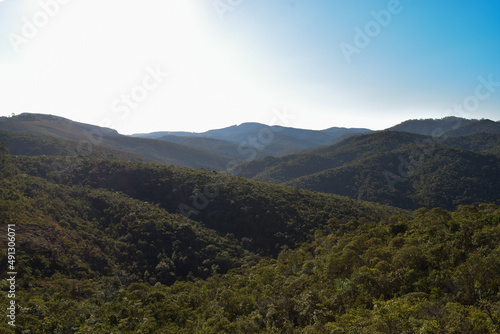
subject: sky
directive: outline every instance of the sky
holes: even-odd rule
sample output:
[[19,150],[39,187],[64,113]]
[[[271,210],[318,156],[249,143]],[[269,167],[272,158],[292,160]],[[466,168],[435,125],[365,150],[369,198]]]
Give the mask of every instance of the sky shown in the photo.
[[376,130],[387,128],[408,119],[456,116],[468,118],[500,120],[500,3],[495,0],[384,0],[146,0],[141,2],[128,0],[0,0],[0,117],[27,112],[57,115],[81,122],[110,127],[124,134],[164,131],[184,131],[199,132],[249,122],[320,130],[332,127],[361,127]]

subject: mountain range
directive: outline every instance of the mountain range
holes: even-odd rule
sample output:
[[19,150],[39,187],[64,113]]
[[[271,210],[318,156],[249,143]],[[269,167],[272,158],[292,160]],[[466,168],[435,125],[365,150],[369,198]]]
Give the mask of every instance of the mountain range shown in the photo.
[[70,171],[79,157],[91,156],[129,161],[158,162],[178,166],[210,169],[257,180],[377,202],[407,209],[438,206],[451,209],[461,204],[473,204],[498,201],[497,190],[499,188],[500,123],[489,120],[471,120],[454,117],[431,119],[409,120],[383,131],[373,131],[366,129],[331,128],[319,131],[250,123],[200,133],[178,132],[161,132],[124,136],[114,130],[76,122],[56,116],[37,114],[22,114],[18,116],[0,118],[0,141],[5,142],[14,155],[66,155],[66,162],[58,166],[61,171]]
[[[332,128],[321,132],[248,123],[200,134],[176,133],[124,136],[115,131],[48,115],[26,114],[0,119],[0,228],[0,266],[15,269],[15,294],[3,300],[5,310],[14,300],[15,329],[5,321],[0,322],[1,333],[306,333],[497,333],[500,320],[500,209],[499,204],[500,141],[499,122],[453,118],[437,120],[411,120],[382,131]],[[12,291],[12,281],[3,280],[0,286],[4,292]]]
[[306,153],[290,155],[283,157],[270,157],[240,165],[233,170],[239,175],[258,180],[324,192],[337,194],[412,209],[420,207],[436,207],[453,208],[460,204],[477,204],[481,202],[498,201],[498,189],[500,189],[500,135],[480,133],[463,137],[436,138],[404,132],[384,131],[368,135],[356,136],[334,145],[311,150]]
[[[94,150],[107,149],[109,157],[118,156],[124,152],[138,156],[143,160],[169,164],[179,166],[186,166],[196,168],[206,168],[219,170],[225,167],[230,158],[217,153],[169,142],[142,138],[137,138],[121,135],[114,130],[76,122],[56,116],[39,114],[22,114],[17,116],[0,118],[0,130],[26,134],[25,142],[33,141],[50,142],[54,151],[54,145],[58,146],[57,152],[62,153],[66,156],[87,156],[92,154]],[[40,154],[50,154],[50,152],[44,152],[42,146]],[[13,151],[17,154],[24,154],[23,152]],[[8,135],[4,132],[4,138]],[[54,139],[59,141],[57,145]]]
[[[81,143],[82,151],[86,151],[97,146],[142,156],[144,159],[179,166],[224,170],[229,162],[241,162],[267,156],[278,156],[336,142],[351,135],[370,132],[368,129],[355,129],[333,128],[322,131],[305,130],[275,126],[268,126],[256,123],[247,123],[222,129],[209,131],[202,134],[182,132],[164,132],[127,136],[121,135],[114,130],[76,122],[61,117],[49,115],[25,113],[14,117],[0,117],[0,131],[8,131],[49,137],[61,140],[69,140]],[[61,142],[61,147],[69,145]]]
[[244,123],[239,125],[231,126],[226,128],[208,131],[201,133],[177,132],[156,132],[148,134],[137,134],[132,137],[138,137],[163,140],[211,150],[230,155],[235,159],[244,160],[250,157],[280,156],[324,145],[333,144],[353,135],[373,132],[369,129],[355,128],[341,128],[335,127],[320,131],[300,129],[280,126],[272,126],[256,123]]

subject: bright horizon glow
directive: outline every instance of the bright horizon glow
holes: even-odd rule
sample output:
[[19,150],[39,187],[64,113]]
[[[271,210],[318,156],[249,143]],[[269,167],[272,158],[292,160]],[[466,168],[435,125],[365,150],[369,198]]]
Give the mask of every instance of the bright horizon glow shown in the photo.
[[[4,0],[0,7],[0,117],[27,112],[57,115],[80,122],[111,127],[124,134],[170,131],[202,132],[248,122],[318,130],[334,127],[352,127],[382,130],[408,119],[454,116],[479,119],[488,118],[496,121],[500,119],[500,85],[477,104],[461,110],[453,107],[474,95],[481,78],[492,76],[494,82],[500,82],[499,3],[492,0],[479,3],[469,0],[462,1],[459,6],[449,2],[427,3],[408,0],[374,1],[357,5],[348,0],[274,1],[261,0],[221,1],[231,8],[221,16],[212,5],[212,1],[182,0],[151,0],[141,4],[131,0],[89,1],[71,1],[61,5],[55,0]],[[346,58],[340,46],[344,43],[355,46],[355,28],[377,27],[372,11],[378,14],[381,23],[368,44]],[[39,3],[50,4],[47,22],[40,21],[38,31],[19,45],[16,53],[9,40],[14,35],[23,36],[22,27],[35,16],[42,21],[45,13]],[[290,117],[284,120],[275,117],[275,109],[286,110]],[[396,13],[388,19],[382,15],[392,8]],[[125,101],[127,95],[137,98]]]

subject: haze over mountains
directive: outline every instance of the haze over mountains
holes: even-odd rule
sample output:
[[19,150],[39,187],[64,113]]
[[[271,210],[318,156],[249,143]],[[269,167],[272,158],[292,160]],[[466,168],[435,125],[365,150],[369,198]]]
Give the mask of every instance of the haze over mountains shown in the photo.
[[353,135],[372,132],[371,130],[358,128],[340,128],[334,127],[320,131],[300,129],[280,126],[272,126],[256,123],[245,123],[221,129],[213,130],[202,133],[176,132],[156,132],[148,134],[137,134],[132,136],[136,137],[149,138],[185,144],[199,148],[210,149],[223,153],[230,154],[235,158],[241,159],[244,154],[245,149],[252,148],[256,149],[258,157],[283,155],[319,146],[333,144]]
[[386,131],[370,135],[353,137],[338,144],[310,151],[305,153],[276,158],[272,157],[247,163],[238,167],[240,175],[258,180],[276,183],[323,192],[331,193],[413,209],[420,207],[436,207],[453,208],[460,204],[468,204],[498,200],[500,164],[500,134],[477,134],[466,137],[448,138],[435,141],[431,137],[401,132]]
[[[62,140],[69,140],[73,142],[75,147],[67,149],[65,155],[89,155],[95,149],[103,148],[116,150],[141,156],[144,160],[197,168],[223,169],[230,158],[217,153],[198,149],[169,142],[140,138],[134,138],[118,134],[115,130],[80,123],[52,115],[30,114],[22,114],[10,118],[4,117],[0,118],[0,130],[43,136],[42,142],[47,141],[49,137]],[[65,144],[60,142],[60,151],[64,151]]]
[[[181,132],[158,132],[128,136],[120,135],[116,130],[76,122],[57,116],[26,113],[12,117],[0,117],[0,130],[46,136],[63,140],[88,142],[94,146],[100,146],[141,155],[146,159],[182,166],[224,170],[228,161],[233,160],[242,162],[268,156],[280,156],[338,143],[352,136],[373,133],[371,129],[331,127],[325,130],[309,130],[278,126],[272,126],[256,123],[247,123],[201,133]],[[400,131],[432,136],[441,138],[462,136],[480,133],[496,134],[500,133],[499,122],[488,120],[470,120],[454,117],[448,117],[441,119],[410,120],[387,129],[386,131]],[[192,157],[197,156],[196,162]]]
[[34,155],[92,156],[133,161],[153,161],[178,166],[211,169],[258,180],[351,197],[411,209],[439,206],[450,209],[462,204],[498,201],[497,190],[499,188],[500,123],[489,120],[472,120],[456,118],[409,120],[383,131],[374,132],[368,129],[331,128],[319,131],[249,123],[200,133],[178,132],[159,132],[129,136],[121,135],[114,130],[76,122],[55,116],[35,114],[23,114],[18,116],[0,118],[0,138],[15,155]]

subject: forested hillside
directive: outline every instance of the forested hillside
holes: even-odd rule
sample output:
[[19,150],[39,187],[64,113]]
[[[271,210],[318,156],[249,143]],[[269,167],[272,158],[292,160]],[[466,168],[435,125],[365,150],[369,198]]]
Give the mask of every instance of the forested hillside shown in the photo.
[[446,145],[452,147],[457,148],[490,154],[494,154],[500,157],[500,134],[477,133],[477,134],[455,137],[446,138],[442,143]]
[[[68,152],[67,146],[71,153],[62,155],[79,156],[95,156],[93,150],[102,152],[108,150],[115,152],[122,151],[122,155],[140,156],[142,160],[196,168],[207,168],[215,170],[224,170],[227,164],[233,158],[217,152],[158,140],[139,138],[134,138],[122,135],[111,129],[76,122],[60,117],[49,115],[25,113],[17,116],[9,117],[0,117],[0,127],[5,137],[6,133],[17,133],[17,137],[12,137],[7,141],[11,150],[15,151],[15,146],[21,141],[34,136],[41,136],[42,143],[46,145],[34,145],[34,149],[39,151],[39,154],[50,154],[51,150],[46,151],[48,142],[47,137],[53,138],[51,146],[56,142]],[[33,151],[29,149],[17,154],[26,155]]]
[[478,133],[500,134],[500,122],[496,122],[489,120],[481,120],[464,125],[452,130],[446,132],[444,136],[456,137],[461,136],[465,136]]
[[53,183],[61,183],[68,186],[117,191],[137,200],[149,202],[157,205],[171,213],[177,213],[198,221],[222,235],[231,234],[252,251],[265,254],[275,254],[285,245],[294,247],[305,241],[315,229],[326,226],[331,218],[336,218],[344,223],[354,218],[369,217],[380,219],[405,211],[372,203],[355,201],[345,197],[317,193],[230,176],[213,172],[146,163],[133,163],[96,159],[84,159],[69,172],[61,173],[52,166],[62,166],[65,162],[63,158],[42,157],[15,157],[14,162],[21,172],[31,176],[40,177]]
[[440,119],[418,119],[408,120],[387,129],[390,131],[401,131],[431,136],[454,137],[474,134],[479,133],[487,133],[496,134],[500,133],[500,122],[486,119],[476,120],[478,119],[468,119],[452,116],[451,116]]
[[306,175],[341,166],[363,158],[369,157],[374,154],[391,151],[403,145],[414,143],[417,139],[422,141],[427,138],[424,136],[402,132],[379,132],[369,135],[361,135],[344,140],[338,144],[316,148],[301,154],[295,154],[277,158],[269,157],[265,159],[257,160],[238,166],[235,170],[240,175],[245,177],[277,183],[287,181],[297,177]]
[[479,134],[450,138],[434,137],[402,132],[383,131],[378,133],[349,138],[336,145],[319,148],[304,153],[278,158],[269,158],[258,160],[238,166],[235,170],[240,175],[263,181],[278,183],[321,192],[337,194],[370,201],[387,204],[411,210],[421,207],[440,207],[451,209],[463,204],[478,204],[484,202],[498,203],[499,198],[500,180],[498,176],[500,172],[500,136],[496,134]]
[[[2,273],[13,260],[16,268],[15,298],[16,330],[5,321],[0,322],[0,333],[400,333],[497,333],[500,329],[500,278],[499,134],[480,133],[457,137],[437,138],[412,133],[387,131],[348,138],[339,144],[317,148],[307,153],[252,161],[229,173],[159,164],[132,153],[98,145],[84,154],[78,154],[79,141],[0,130],[0,245]],[[15,225],[15,256],[8,257],[7,224]],[[12,291],[12,282],[2,279],[0,286],[4,295]],[[8,298],[1,307],[7,309]]]
[[[170,211],[185,200],[185,191],[195,184],[199,187],[213,177],[213,173],[158,165],[100,160],[84,161],[78,170],[65,176],[59,185],[50,166],[51,158],[22,158],[10,156],[4,146],[0,155],[0,216],[3,224],[16,224],[18,238],[16,260],[18,275],[16,296],[17,308],[16,333],[251,333],[496,333],[500,323],[500,207],[495,205],[465,206],[454,212],[437,209],[420,209],[412,213],[329,195],[323,195],[231,177],[213,200],[205,216],[193,215],[197,222]],[[277,227],[282,234],[273,236],[280,247],[264,251],[266,245],[241,236],[263,237]],[[5,237],[3,232],[1,266],[6,268]],[[0,326],[4,333],[14,333],[5,321]],[[275,219],[276,225],[270,229],[261,223],[271,224]],[[218,211],[217,201],[227,203]],[[2,288],[5,292],[9,285],[3,279]],[[221,220],[224,215],[232,216],[232,220]]]
[[98,158],[115,159],[127,161],[154,161],[143,156],[123,151],[105,147],[98,145],[89,145],[80,143],[76,141],[55,138],[51,136],[39,135],[0,130],[0,143],[5,143],[12,155],[35,156],[45,155],[50,156],[65,156],[69,160],[79,160],[82,158],[90,156]]

